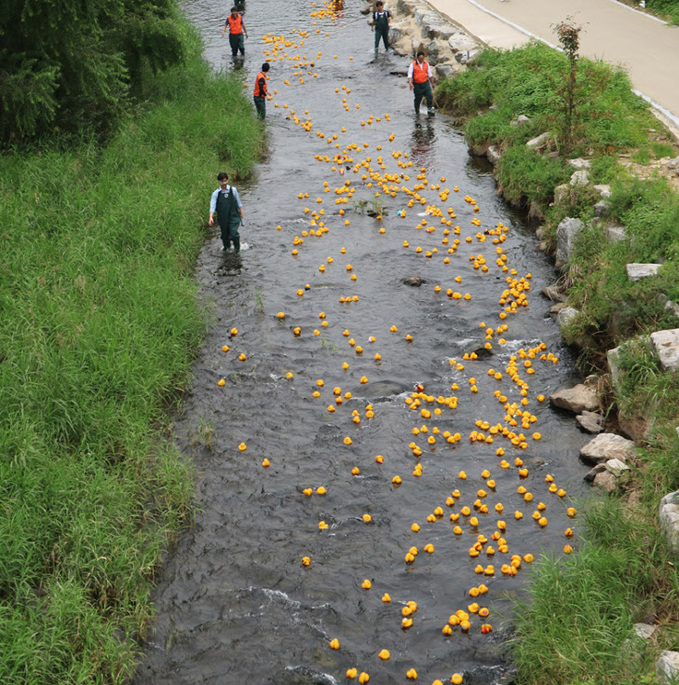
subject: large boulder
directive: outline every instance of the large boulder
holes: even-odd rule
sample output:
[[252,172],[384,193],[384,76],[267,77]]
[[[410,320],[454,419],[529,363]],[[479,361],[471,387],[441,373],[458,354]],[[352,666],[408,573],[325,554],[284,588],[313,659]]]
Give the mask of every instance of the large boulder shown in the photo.
[[567,217],[560,222],[557,228],[557,240],[556,263],[556,268],[562,268],[568,263],[572,256],[574,251],[575,242],[579,233],[584,229],[584,224],[581,220],[576,218]]
[[595,389],[589,386],[583,384],[579,384],[571,388],[562,389],[554,393],[550,396],[550,402],[552,405],[572,412],[578,414],[584,411],[594,411],[600,408],[599,401],[597,393]]
[[650,335],[651,341],[657,353],[662,367],[665,371],[679,369],[679,329],[672,329],[654,332]]
[[501,154],[497,147],[494,145],[490,145],[486,152],[486,156],[491,165],[496,166],[500,160]]
[[636,450],[634,442],[616,434],[610,433],[603,433],[598,435],[592,440],[581,448],[580,453],[581,459],[586,462],[595,464],[607,462],[613,459],[617,459],[624,463],[633,460],[636,456]]
[[588,173],[586,169],[580,169],[572,174],[570,178],[570,186],[572,187],[581,186],[586,186],[589,182],[589,177]]
[[659,511],[659,521],[661,529],[666,538],[669,547],[673,554],[679,555],[679,491],[666,495],[661,501]]

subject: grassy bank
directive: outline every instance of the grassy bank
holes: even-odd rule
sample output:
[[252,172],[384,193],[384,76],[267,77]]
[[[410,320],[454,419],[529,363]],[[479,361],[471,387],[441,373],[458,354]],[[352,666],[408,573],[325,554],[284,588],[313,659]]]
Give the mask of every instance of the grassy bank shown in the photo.
[[[578,347],[582,372],[597,374],[609,422],[635,420],[641,449],[630,478],[614,495],[597,497],[588,507],[576,554],[563,558],[546,558],[537,565],[529,586],[530,599],[518,612],[514,655],[521,684],[655,683],[654,663],[662,649],[679,649],[679,578],[658,526],[658,502],[666,494],[679,488],[678,439],[679,375],[663,372],[644,339],[650,332],[679,326],[678,316],[664,307],[667,300],[679,300],[679,197],[660,159],[679,155],[679,148],[641,100],[632,95],[626,74],[604,64],[579,59],[576,76],[576,106],[569,145],[566,126],[568,58],[538,44],[505,53],[484,52],[476,66],[441,84],[438,96],[463,124],[470,147],[480,153],[493,144],[502,155],[495,169],[500,188],[510,202],[528,207],[543,218],[542,232],[545,249],[554,253],[556,226],[566,216],[581,218],[586,224],[560,282],[569,302],[580,312],[565,332],[567,341]],[[575,169],[566,160],[580,156],[590,160],[588,185],[565,188],[555,201],[555,187],[568,182]],[[624,265],[631,262],[663,262],[659,275],[635,283],[628,279]],[[611,382],[604,352],[622,343],[621,378],[615,385]],[[652,640],[634,638],[633,623],[642,621],[660,626]],[[611,195],[597,217],[593,206],[602,199],[593,184],[611,184]],[[525,142],[549,130],[552,135],[541,149],[530,149]],[[607,239],[606,227],[618,225],[625,228],[625,237],[616,243]],[[517,116],[526,115],[531,121],[517,125]]]
[[87,143],[66,151],[40,149],[0,157],[0,442],[0,683],[121,682],[133,671],[138,639],[152,614],[148,596],[160,552],[187,516],[191,492],[191,471],[163,432],[168,406],[180,397],[204,326],[190,272],[204,238],[209,197],[219,170],[227,169],[237,177],[249,173],[260,151],[261,131],[239,81],[212,74],[197,54],[184,66],[159,75],[147,89],[145,102],[105,149]]

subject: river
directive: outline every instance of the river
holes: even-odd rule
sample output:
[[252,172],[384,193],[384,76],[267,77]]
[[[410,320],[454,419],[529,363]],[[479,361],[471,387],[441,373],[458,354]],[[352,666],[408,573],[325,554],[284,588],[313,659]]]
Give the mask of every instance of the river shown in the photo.
[[[278,92],[267,106],[268,152],[251,182],[237,184],[245,207],[242,255],[224,254],[216,232],[206,242],[195,271],[212,322],[174,433],[182,451],[195,462],[197,511],[194,525],[183,533],[162,567],[154,600],[157,613],[135,683],[299,684],[348,682],[347,669],[369,674],[371,683],[402,683],[411,668],[425,684],[462,673],[465,683],[495,683],[506,671],[506,643],[513,604],[530,570],[524,555],[563,554],[566,528],[578,526],[566,513],[587,493],[576,453],[587,440],[572,420],[537,398],[580,380],[540,289],[555,279],[553,268],[537,248],[533,230],[498,198],[489,168],[469,156],[462,136],[445,115],[415,118],[407,80],[391,74],[405,59],[383,54],[373,62],[372,33],[353,1],[335,17],[326,15],[320,2],[247,0],[244,18],[249,34],[242,76],[250,93],[266,49],[272,58],[269,89]],[[232,68],[227,39],[220,38],[226,5],[209,0],[187,0],[182,6],[205,37],[207,58],[217,68]],[[441,632],[458,609],[470,615],[468,632],[453,624],[448,635]],[[525,447],[513,445],[497,426],[525,435]],[[525,428],[507,413],[512,403],[527,413]],[[515,554],[523,557],[516,576],[501,572]],[[469,555],[480,534],[487,538],[478,557]],[[528,304],[499,317],[517,296]],[[543,502],[546,527],[532,519]],[[417,288],[402,282],[415,274],[425,281]],[[493,576],[474,572],[478,565],[495,567]],[[489,611],[487,618],[467,608],[475,603]],[[549,491],[548,474],[566,497]],[[410,564],[404,559],[412,546],[419,552]],[[430,205],[441,209],[442,217],[424,213]],[[471,349],[479,349],[478,359],[463,359]],[[489,592],[469,596],[482,584]]]

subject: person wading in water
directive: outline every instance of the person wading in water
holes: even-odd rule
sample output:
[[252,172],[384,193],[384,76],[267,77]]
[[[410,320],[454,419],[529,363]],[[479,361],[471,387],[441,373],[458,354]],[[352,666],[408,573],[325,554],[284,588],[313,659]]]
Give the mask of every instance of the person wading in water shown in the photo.
[[220,228],[224,251],[228,250],[232,241],[236,253],[240,253],[240,237],[238,231],[243,218],[242,204],[236,188],[228,184],[228,175],[222,171],[217,177],[220,187],[212,193],[211,199],[208,225],[213,227],[215,212],[217,217]]
[[374,45],[375,57],[377,59],[380,40],[382,39],[386,50],[390,49],[389,48],[388,32],[391,25],[391,14],[388,10],[384,10],[383,1],[379,0],[376,4],[376,10],[370,23],[375,34],[375,41]]

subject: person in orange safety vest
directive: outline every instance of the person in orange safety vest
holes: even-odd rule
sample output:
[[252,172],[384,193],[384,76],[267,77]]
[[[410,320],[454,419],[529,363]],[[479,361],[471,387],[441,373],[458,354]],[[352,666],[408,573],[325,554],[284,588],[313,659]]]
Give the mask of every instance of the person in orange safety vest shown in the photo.
[[268,62],[264,62],[261,69],[256,78],[253,96],[254,102],[258,116],[262,120],[264,120],[266,115],[266,98],[268,95],[266,74],[269,70],[270,66]]
[[408,81],[410,86],[410,90],[414,92],[414,104],[416,116],[419,116],[420,106],[423,97],[426,98],[429,116],[433,116],[433,93],[431,84],[431,80],[433,76],[430,66],[424,59],[424,53],[420,50],[417,54],[417,58],[410,66],[408,72]]
[[222,33],[223,37],[228,27],[229,31],[229,40],[232,52],[232,56],[236,57],[239,50],[244,58],[244,41],[243,34],[248,37],[247,30],[240,14],[238,12],[236,7],[232,7],[229,15],[225,21]]

